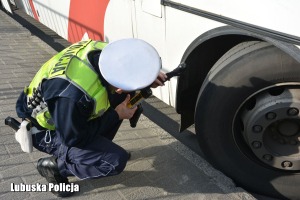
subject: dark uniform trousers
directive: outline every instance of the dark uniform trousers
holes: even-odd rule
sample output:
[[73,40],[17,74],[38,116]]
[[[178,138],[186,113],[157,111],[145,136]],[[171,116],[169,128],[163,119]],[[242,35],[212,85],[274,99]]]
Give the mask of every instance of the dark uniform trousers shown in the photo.
[[[118,130],[122,122],[121,120],[117,125],[114,123],[109,131],[96,131],[97,134],[92,134],[97,136],[93,138],[91,142],[90,142],[82,148],[65,146],[58,135],[56,135],[55,131],[42,131],[33,135],[33,146],[38,150],[53,155],[58,158],[57,161],[60,173],[63,177],[74,176],[82,179],[102,177],[119,174],[124,170],[128,159],[128,153],[123,148],[112,142],[112,141]],[[77,94],[82,97],[82,92],[76,87],[71,87],[68,81],[59,78],[43,82],[43,88],[52,88],[43,91],[43,95],[49,98],[55,96],[57,91],[61,92],[61,87],[65,88],[67,86],[69,93]],[[27,98],[23,91],[17,102],[16,108],[19,118],[31,118],[31,111],[27,106]],[[108,96],[111,107],[114,108],[118,105],[123,102],[127,94],[119,94],[108,92]],[[109,86],[102,77],[100,73],[97,65],[100,53],[98,52],[91,61],[101,80],[104,86]],[[136,92],[131,92],[130,95],[133,96]],[[105,124],[109,126],[109,121]]]
[[[38,150],[53,155],[58,158],[57,161],[60,174],[65,177],[74,176],[74,175],[80,179],[97,178],[116,175],[122,172],[127,164],[128,154],[126,150],[114,143],[112,141],[121,125],[122,121],[121,119],[117,125],[114,124],[108,132],[104,132],[100,130],[98,136],[94,138],[90,143],[83,148],[72,147],[68,147],[64,145],[54,131],[43,131],[33,135],[33,146]],[[126,98],[126,94],[109,94],[110,104],[114,108]],[[130,95],[134,95],[134,91]]]
[[[81,148],[74,146],[67,146],[61,141],[61,137],[54,131],[42,131],[32,135],[33,139],[33,146],[38,150],[57,157],[58,167],[61,175],[65,177],[71,176],[75,176],[82,179],[102,177],[119,174],[124,170],[128,159],[128,153],[123,148],[112,142],[112,141],[118,130],[122,122],[121,120],[115,121],[110,125],[110,120],[107,120],[104,125],[111,128],[107,131],[107,127],[105,130],[97,130],[93,129],[91,134],[94,138],[89,138]],[[22,92],[16,104],[16,110],[19,117],[24,119],[27,118],[32,119],[31,115],[32,111],[27,106],[27,97],[24,92]],[[44,87],[49,86],[50,90],[44,90],[44,96],[54,96],[50,91],[61,91],[61,85],[63,86],[67,85],[69,88],[69,82],[63,82],[65,79],[54,79],[51,81],[46,81],[43,85]],[[108,92],[108,96],[111,108],[114,108],[118,105],[123,102],[127,94],[119,94]],[[81,98],[82,94],[81,91],[74,86],[71,94],[78,94]],[[129,94],[133,96],[134,92]],[[45,86],[46,82],[48,85]]]
[[72,147],[68,147],[62,144],[58,137],[56,136],[55,131],[44,131],[34,134],[33,135],[33,145],[37,150],[56,156],[59,170],[62,176],[66,177],[71,176],[75,176],[81,179],[96,178],[119,174],[123,171],[126,165],[128,157],[128,154],[123,148],[112,142],[114,136],[118,130],[122,122],[120,122],[118,126],[115,126],[113,130],[105,135],[100,135],[96,138],[87,146],[83,148]]

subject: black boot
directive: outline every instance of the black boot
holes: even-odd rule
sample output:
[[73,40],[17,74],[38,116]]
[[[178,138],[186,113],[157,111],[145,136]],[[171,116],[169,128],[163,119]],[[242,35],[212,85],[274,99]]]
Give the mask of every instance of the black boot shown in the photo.
[[[68,179],[60,175],[57,163],[57,158],[53,156],[52,157],[42,158],[38,160],[37,165],[37,169],[40,175],[46,178],[46,180],[50,183],[56,184],[58,185],[61,183],[68,185],[69,183]],[[73,192],[61,191],[50,191],[53,193],[57,196],[60,197],[67,197],[73,195]]]

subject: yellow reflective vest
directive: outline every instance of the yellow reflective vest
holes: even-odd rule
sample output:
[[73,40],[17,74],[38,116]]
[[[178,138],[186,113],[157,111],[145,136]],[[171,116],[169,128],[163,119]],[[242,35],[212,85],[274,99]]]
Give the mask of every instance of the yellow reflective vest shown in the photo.
[[[74,85],[83,92],[90,98],[94,100],[94,106],[92,114],[90,118],[91,119],[95,118],[102,115],[110,106],[106,89],[102,84],[97,74],[88,60],[87,56],[89,52],[97,50],[102,50],[105,46],[107,44],[99,41],[87,40],[89,41],[82,41],[74,44],[70,46],[54,56],[49,61],[45,63],[37,73],[28,87],[26,87],[24,91],[27,96],[27,104],[31,101],[36,90],[40,90],[41,84],[45,79],[61,78],[67,80]],[[55,129],[52,119],[47,107],[46,107],[36,113],[34,117],[41,126],[47,129],[51,130]]]

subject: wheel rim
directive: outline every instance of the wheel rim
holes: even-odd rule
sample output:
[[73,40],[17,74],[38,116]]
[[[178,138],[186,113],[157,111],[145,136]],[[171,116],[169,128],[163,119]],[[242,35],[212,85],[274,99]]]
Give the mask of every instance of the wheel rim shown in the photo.
[[[262,91],[253,95],[253,96],[243,103],[239,110],[239,117],[235,118],[235,122],[239,121],[239,128],[236,129],[238,123],[234,123],[235,129],[239,131],[235,132],[241,134],[235,134],[237,143],[243,153],[246,154],[250,149],[257,159],[271,167],[283,170],[300,170],[300,118],[299,114],[300,106],[300,92],[299,88],[283,86],[279,86],[262,90]],[[246,149],[241,147],[246,143],[249,148]]]

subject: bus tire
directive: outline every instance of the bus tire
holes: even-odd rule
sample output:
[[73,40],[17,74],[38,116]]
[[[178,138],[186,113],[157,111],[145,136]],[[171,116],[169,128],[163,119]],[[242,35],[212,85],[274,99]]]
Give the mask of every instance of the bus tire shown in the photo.
[[300,183],[300,119],[299,115],[300,105],[300,64],[279,49],[266,42],[258,41],[251,41],[242,43],[234,47],[221,57],[209,72],[200,90],[195,110],[195,129],[200,146],[207,160],[216,168],[232,179],[239,186],[251,192],[277,198],[296,199],[300,197],[299,187]]

